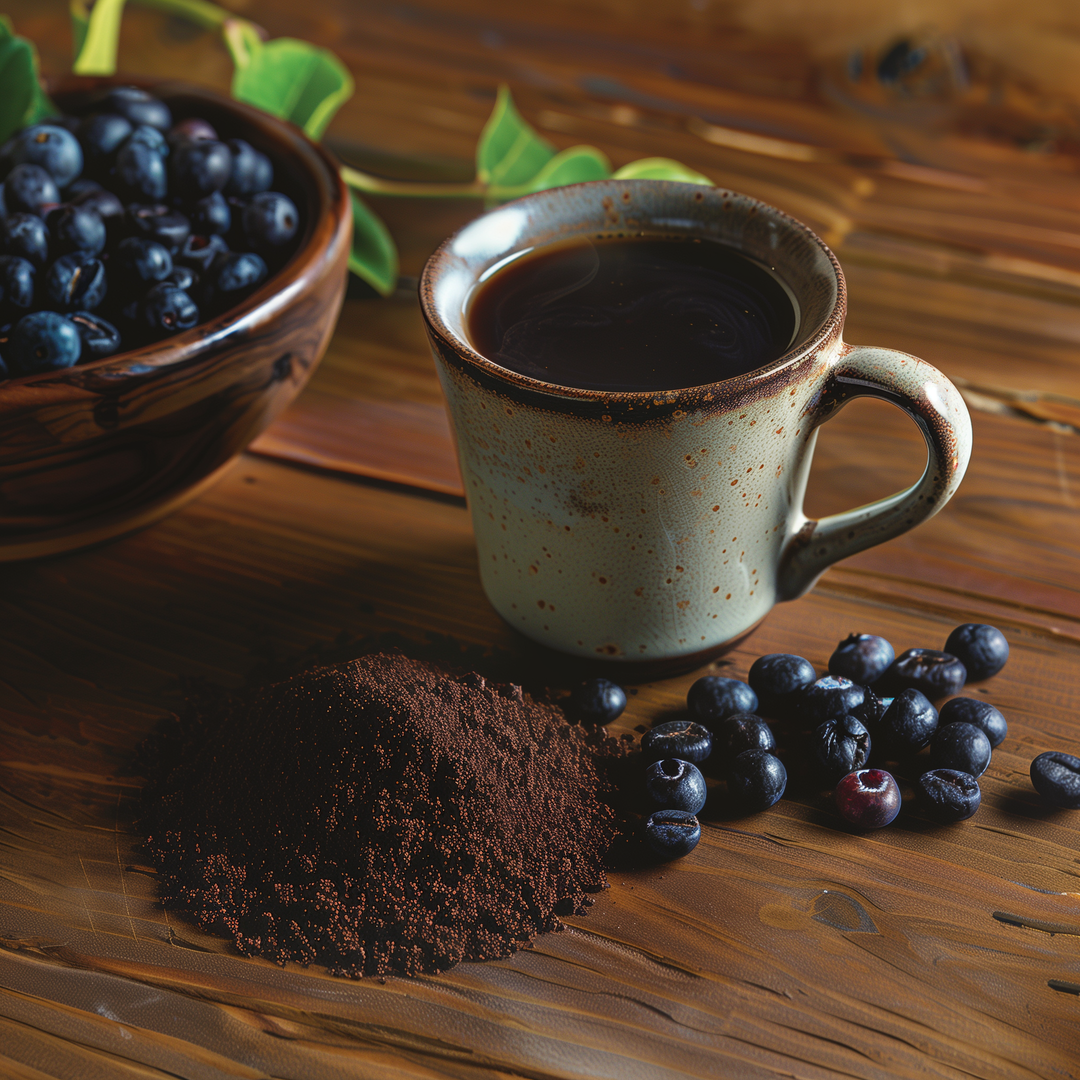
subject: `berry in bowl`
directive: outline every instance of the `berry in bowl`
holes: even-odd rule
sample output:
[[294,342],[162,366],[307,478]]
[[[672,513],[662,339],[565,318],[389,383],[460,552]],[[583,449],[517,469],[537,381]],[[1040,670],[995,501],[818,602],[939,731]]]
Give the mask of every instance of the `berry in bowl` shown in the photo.
[[146,90],[98,80],[77,80],[53,96],[63,115],[19,131],[0,148],[0,553],[0,561],[67,551],[151,523],[203,490],[300,391],[325,351],[343,299],[351,231],[349,201],[332,160],[293,126],[204,90],[172,85]]

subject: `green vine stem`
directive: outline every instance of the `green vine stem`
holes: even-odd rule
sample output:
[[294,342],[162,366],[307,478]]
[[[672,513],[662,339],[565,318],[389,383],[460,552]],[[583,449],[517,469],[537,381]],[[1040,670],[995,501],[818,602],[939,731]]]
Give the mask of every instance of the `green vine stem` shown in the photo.
[[237,17],[232,13],[205,0],[138,0],[141,4],[179,16],[207,30],[220,30],[226,22]]
[[380,178],[346,165],[340,165],[339,170],[342,178],[347,185],[366,194],[400,197],[433,198],[483,198],[488,192],[487,186],[475,180],[465,183],[404,181]]

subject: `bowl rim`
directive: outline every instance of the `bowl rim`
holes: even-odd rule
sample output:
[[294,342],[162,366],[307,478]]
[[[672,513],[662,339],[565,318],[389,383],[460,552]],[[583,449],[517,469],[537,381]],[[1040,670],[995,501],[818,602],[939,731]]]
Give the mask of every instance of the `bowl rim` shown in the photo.
[[212,356],[220,344],[238,334],[249,334],[287,309],[305,290],[329,255],[351,239],[351,205],[348,190],[331,155],[294,124],[210,89],[181,81],[118,76],[70,76],[48,81],[49,93],[59,96],[119,85],[137,85],[169,102],[185,98],[203,102],[233,115],[244,125],[257,130],[288,155],[288,167],[309,198],[306,227],[301,243],[284,265],[240,303],[172,337],[70,367],[0,379],[0,414],[8,403],[17,408],[28,404],[23,395],[11,393],[17,389],[38,390],[33,396],[40,404],[42,391],[53,401],[58,390],[99,391],[101,384],[153,376]]

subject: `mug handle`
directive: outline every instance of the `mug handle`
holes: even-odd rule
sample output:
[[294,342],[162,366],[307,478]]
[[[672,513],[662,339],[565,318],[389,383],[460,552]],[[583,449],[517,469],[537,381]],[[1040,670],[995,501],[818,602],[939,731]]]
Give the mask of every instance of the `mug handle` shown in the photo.
[[842,344],[840,358],[830,373],[823,392],[813,406],[815,429],[855,397],[868,396],[888,401],[904,410],[922,430],[929,456],[922,477],[908,489],[861,507],[818,520],[806,519],[799,505],[780,565],[777,584],[779,600],[795,599],[808,591],[829,565],[899,535],[935,515],[954,494],[968,467],[972,442],[971,417],[957,387],[932,365],[914,356],[891,349]]

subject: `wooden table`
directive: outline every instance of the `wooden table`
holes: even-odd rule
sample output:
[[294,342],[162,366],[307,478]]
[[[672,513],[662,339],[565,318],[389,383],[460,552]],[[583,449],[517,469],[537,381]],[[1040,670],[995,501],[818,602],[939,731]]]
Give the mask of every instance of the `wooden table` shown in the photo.
[[[873,64],[897,37],[865,30],[870,74],[853,83],[843,55],[827,55],[793,33],[771,35],[736,5],[722,18],[695,4],[684,13],[558,4],[514,13],[504,5],[275,0],[256,12],[269,28],[333,46],[355,71],[359,92],[332,127],[330,143],[353,162],[396,176],[467,179],[472,148],[500,80],[510,81],[523,112],[559,146],[588,141],[621,162],[663,153],[796,214],[835,245],[851,287],[848,339],[908,349],[938,365],[963,386],[975,419],[975,454],[961,492],[936,519],[909,535],[836,566],[807,598],[780,607],[714,670],[742,678],[757,654],[792,650],[821,666],[848,631],[881,632],[899,648],[940,645],[958,622],[991,621],[1009,636],[1013,656],[999,677],[972,690],[1004,711],[1010,730],[982,781],[984,806],[970,822],[936,828],[909,814],[870,836],[845,831],[823,795],[801,794],[749,819],[709,822],[693,855],[665,868],[618,872],[590,912],[507,961],[461,965],[442,977],[355,982],[239,957],[228,944],[163,911],[131,821],[140,787],[132,752],[193,678],[234,688],[389,639],[460,649],[463,660],[536,672],[530,650],[497,619],[480,591],[470,526],[410,281],[391,299],[349,299],[328,355],[306,392],[212,491],[152,529],[86,552],[0,569],[0,1071],[6,1077],[829,1077],[1054,1078],[1080,1075],[1080,813],[1047,809],[1028,782],[1029,761],[1046,748],[1080,753],[1080,198],[1068,103],[1035,92],[966,43],[971,83],[896,88],[874,83]],[[917,432],[891,407],[857,402],[822,431],[808,504],[819,515],[863,503],[912,481],[924,461]],[[130,69],[225,84],[228,63],[209,39],[155,13],[131,9],[121,51]],[[477,205],[379,203],[401,243],[405,275]],[[7,7],[53,71],[67,63],[63,0],[22,0]],[[677,709],[695,674],[636,687],[617,730],[633,731]],[[934,39],[929,61],[941,65],[956,41]]]

